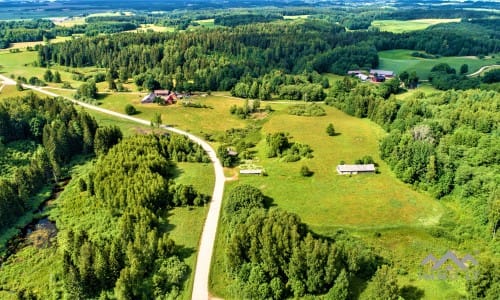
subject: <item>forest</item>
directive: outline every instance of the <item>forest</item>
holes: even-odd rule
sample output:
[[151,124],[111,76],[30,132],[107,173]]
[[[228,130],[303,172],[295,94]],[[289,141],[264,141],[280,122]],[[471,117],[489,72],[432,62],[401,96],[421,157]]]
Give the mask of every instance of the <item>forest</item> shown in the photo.
[[[180,292],[189,270],[181,255],[182,247],[176,245],[169,237],[167,228],[168,222],[167,215],[171,208],[181,206],[201,206],[207,203],[211,197],[199,193],[192,186],[174,183],[177,161],[205,162],[209,159],[200,147],[184,137],[146,135],[126,138],[106,153],[101,153],[90,171],[78,179],[80,192],[62,208],[61,217],[57,221],[64,229],[58,247],[62,250],[63,280],[62,289],[53,293],[76,299],[102,297],[116,297],[116,299],[154,299],[175,298]],[[98,218],[82,221],[88,226],[74,225],[79,223],[79,218],[70,213],[75,210],[82,210],[84,219],[87,214],[107,215],[105,225]],[[99,206],[99,212],[95,211],[94,206]]]
[[458,240],[465,239],[471,234],[493,240],[500,225],[498,187],[500,178],[498,176],[500,170],[498,126],[500,119],[498,111],[500,97],[496,91],[481,91],[477,90],[459,91],[452,90],[426,97],[423,93],[418,93],[404,102],[398,101],[393,95],[384,100],[379,91],[385,89],[384,85],[371,87],[359,84],[354,80],[346,78],[342,81],[337,81],[327,99],[327,103],[336,107],[351,115],[364,118],[369,118],[385,128],[389,134],[381,141],[380,148],[381,157],[389,164],[395,173],[402,181],[412,184],[419,189],[428,191],[438,198],[450,196],[457,198],[460,205],[468,209],[474,217],[477,227],[473,228],[458,227],[451,229]]
[[[58,212],[50,216],[57,224],[59,231],[56,246],[58,253],[54,288],[41,294],[57,298],[84,299],[99,297],[121,299],[176,297],[182,288],[190,270],[183,260],[183,248],[175,244],[168,236],[168,211],[174,207],[203,206],[210,200],[210,196],[198,192],[192,185],[178,184],[174,180],[178,173],[176,162],[209,162],[209,158],[200,146],[185,137],[176,135],[146,135],[124,138],[118,127],[100,127],[90,115],[75,108],[71,103],[55,98],[43,98],[30,94],[0,102],[0,151],[7,151],[13,143],[33,143],[32,151],[23,165],[18,161],[2,161],[2,165],[10,172],[3,172],[0,181],[0,232],[4,232],[26,212],[35,210],[31,199],[43,186],[51,186],[63,176],[73,176],[70,186],[77,191],[58,207]],[[86,172],[76,174],[71,172],[69,166],[75,163],[74,159],[79,154],[79,162],[91,162]],[[39,292],[21,289],[12,291],[20,299],[41,299]],[[2,245],[2,256],[0,262],[4,264],[4,251]]]
[[32,94],[23,97],[19,97],[0,102],[0,150],[6,151],[4,145],[8,147],[9,143],[17,141],[32,141],[36,146],[29,159],[28,163],[10,168],[11,172],[0,177],[0,215],[0,231],[4,231],[27,211],[33,209],[30,197],[36,193],[45,185],[58,180],[64,173],[64,167],[69,164],[74,155],[93,153],[96,140],[96,133],[99,129],[95,120],[86,113],[77,111],[73,106],[59,99],[44,99]]
[[[331,72],[343,75],[350,69],[378,67],[378,58],[377,51],[400,48],[425,51],[432,54],[446,55],[480,55],[498,51],[498,39],[494,37],[479,39],[461,31],[457,32],[452,28],[435,28],[410,35],[406,33],[396,34],[387,32],[347,31],[342,27],[325,21],[306,20],[302,22],[289,23],[283,22],[263,24],[252,24],[228,28],[217,28],[210,30],[191,31],[168,33],[147,33],[139,35],[128,33],[90,38],[82,38],[69,42],[43,46],[39,50],[39,64],[44,67],[53,64],[73,67],[96,66],[116,70],[116,77],[135,78],[136,84],[143,89],[175,89],[179,91],[210,91],[235,89],[238,82],[248,83],[248,78],[258,78],[277,70],[287,73],[298,74],[304,72]],[[298,97],[291,94],[284,86],[283,93],[287,97]],[[261,94],[268,94],[264,89]]]

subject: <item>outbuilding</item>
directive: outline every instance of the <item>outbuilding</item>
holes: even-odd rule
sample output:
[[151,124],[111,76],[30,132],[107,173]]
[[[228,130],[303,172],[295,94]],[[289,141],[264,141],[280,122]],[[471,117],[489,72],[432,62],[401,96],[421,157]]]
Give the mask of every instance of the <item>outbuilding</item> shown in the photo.
[[374,164],[365,164],[351,165],[347,165],[343,164],[345,165],[338,165],[336,169],[337,169],[337,172],[341,175],[348,175],[362,173],[373,173],[376,171],[375,166]]

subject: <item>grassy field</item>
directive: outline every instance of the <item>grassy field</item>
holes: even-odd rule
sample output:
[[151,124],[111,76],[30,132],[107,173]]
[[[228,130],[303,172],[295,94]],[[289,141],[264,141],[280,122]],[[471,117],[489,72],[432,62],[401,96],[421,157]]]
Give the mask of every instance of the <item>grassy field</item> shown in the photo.
[[99,99],[102,107],[123,113],[125,105],[129,103],[135,106],[140,113],[136,116],[146,120],[151,120],[157,111],[161,113],[163,123],[184,129],[196,134],[220,132],[229,128],[241,127],[245,127],[245,121],[239,119],[229,114],[229,109],[233,104],[242,105],[242,101],[228,96],[228,93],[214,93],[214,95],[204,97],[200,96],[191,96],[190,101],[206,105],[210,108],[203,108],[183,107],[180,100],[177,104],[162,106],[155,104],[141,104],[140,101],[144,95],[136,94],[116,94],[111,94]]
[[200,26],[208,28],[212,28],[215,27],[214,23],[214,19],[213,18],[209,19],[197,20],[196,23],[198,23]]
[[412,50],[389,50],[379,52],[379,69],[393,70],[398,74],[405,70],[410,71],[416,71],[420,79],[427,79],[430,71],[434,65],[441,63],[446,63],[458,70],[460,69],[461,65],[466,64],[469,66],[469,73],[472,73],[478,70],[483,66],[498,64],[500,59],[497,55],[481,59],[469,56],[463,57],[442,57],[435,59],[425,59],[411,56]]
[[[25,49],[28,47],[33,47],[37,45],[43,45],[46,43],[43,41],[36,41],[34,42],[27,42],[13,43],[12,42],[11,47],[0,51],[7,51],[11,49]],[[72,39],[72,37],[65,37],[59,36],[57,37],[48,41],[53,44],[56,43],[64,42]]]
[[[191,299],[193,281],[194,279],[194,271],[199,243],[199,241],[208,209],[208,206],[200,208],[188,208],[184,207],[172,209],[169,220],[173,228],[169,235],[176,243],[176,244],[183,247],[183,253],[185,261],[190,266],[190,276],[184,286],[184,291],[181,298],[186,300]],[[213,172],[213,167],[209,164],[177,163],[181,172],[179,176],[176,180],[177,183],[192,184],[199,191],[205,194],[212,195],[215,179]]]
[[305,19],[309,18],[310,15],[296,15],[292,16],[286,16],[282,17],[285,19],[289,19],[293,20],[298,19]]
[[405,21],[395,20],[376,20],[372,22],[371,26],[380,29],[380,31],[385,31],[397,33],[407,32],[411,31],[424,30],[430,26],[442,23],[460,22],[460,19],[418,19],[414,20],[409,20]]
[[[324,107],[328,115],[321,117],[302,117],[288,115],[285,111],[287,104],[273,104],[275,111],[262,128],[263,134],[281,131],[289,132],[293,141],[312,145],[314,158],[294,163],[288,163],[266,158],[264,140],[257,145],[258,157],[258,164],[264,166],[268,177],[250,176],[240,176],[237,181],[228,183],[225,193],[237,184],[250,184],[261,189],[265,195],[273,199],[273,205],[296,214],[316,233],[326,236],[331,236],[339,229],[346,229],[354,236],[361,239],[376,249],[381,254],[393,262],[397,268],[404,270],[399,279],[402,286],[410,284],[424,291],[424,299],[449,299],[452,295],[463,294],[464,288],[464,281],[431,281],[420,278],[420,262],[431,252],[441,256],[448,249],[456,249],[457,244],[442,238],[434,238],[428,231],[438,223],[445,210],[449,207],[399,181],[379,157],[378,152],[378,140],[386,133],[369,120],[351,117],[331,107]],[[224,265],[224,238],[227,230],[221,222],[221,227],[218,235],[211,275],[210,287],[213,295],[229,299],[227,288],[229,281]],[[344,176],[337,175],[335,167],[341,160],[350,163],[366,154],[372,156],[379,165],[379,174]],[[331,121],[339,135],[330,138],[324,130]],[[308,178],[300,175],[301,165],[307,165],[314,175]]]

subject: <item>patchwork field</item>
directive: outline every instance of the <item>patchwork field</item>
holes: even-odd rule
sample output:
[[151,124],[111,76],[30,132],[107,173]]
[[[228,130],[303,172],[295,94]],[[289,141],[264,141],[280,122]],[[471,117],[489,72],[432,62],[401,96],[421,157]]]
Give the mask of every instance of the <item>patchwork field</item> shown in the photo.
[[418,19],[414,20],[409,20],[405,21],[395,20],[376,20],[372,22],[371,26],[380,29],[380,31],[385,31],[397,33],[407,32],[411,31],[424,30],[430,26],[442,23],[460,22],[460,19]]
[[476,57],[467,56],[465,57],[442,57],[434,59],[427,59],[410,56],[413,51],[409,50],[390,50],[388,51],[383,51],[379,52],[379,69],[393,70],[398,74],[406,70],[410,72],[412,71],[416,71],[421,80],[426,80],[432,67],[440,63],[446,63],[458,70],[460,69],[461,65],[466,64],[469,66],[469,73],[472,73],[484,66],[498,64],[500,60],[500,57],[496,55],[480,59]]

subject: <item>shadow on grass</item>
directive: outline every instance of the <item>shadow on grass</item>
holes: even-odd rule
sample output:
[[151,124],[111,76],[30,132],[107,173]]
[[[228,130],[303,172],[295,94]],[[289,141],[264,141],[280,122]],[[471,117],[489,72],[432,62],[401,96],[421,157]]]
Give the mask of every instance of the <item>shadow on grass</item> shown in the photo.
[[273,207],[275,207],[278,206],[274,203],[274,199],[270,197],[264,195],[264,207],[268,209],[268,208]]
[[406,300],[418,300],[423,298],[425,293],[424,290],[418,288],[414,286],[408,286],[408,285],[401,288],[400,291],[401,296]]
[[170,168],[169,171],[169,177],[173,179],[176,179],[180,177],[184,172],[184,170],[183,170],[177,166],[177,163],[175,166]]

